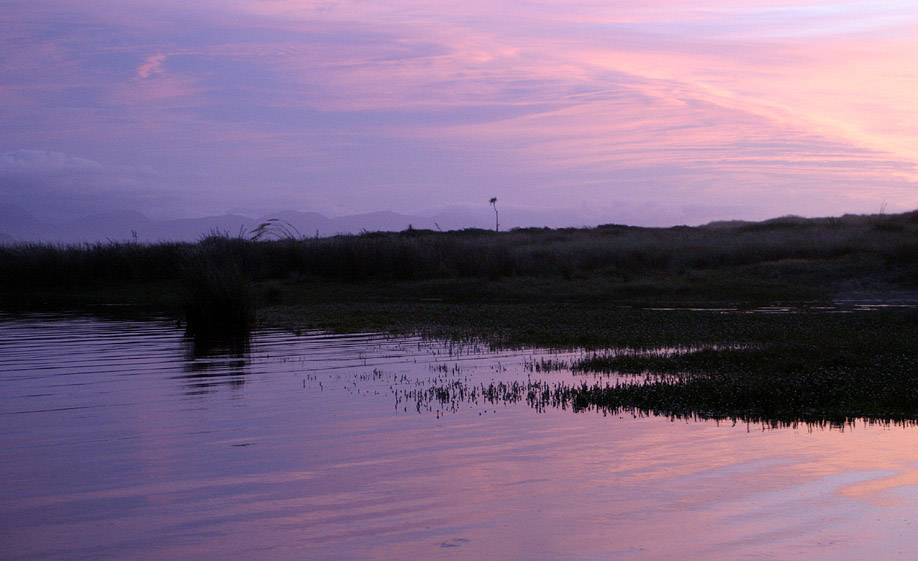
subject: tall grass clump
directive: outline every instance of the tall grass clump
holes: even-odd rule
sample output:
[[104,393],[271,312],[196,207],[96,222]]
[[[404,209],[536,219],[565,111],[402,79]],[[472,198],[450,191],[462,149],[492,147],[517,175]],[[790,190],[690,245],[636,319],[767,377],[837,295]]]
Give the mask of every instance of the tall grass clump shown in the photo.
[[246,336],[253,328],[255,316],[255,292],[245,269],[244,253],[249,242],[211,235],[189,250],[184,262],[182,278],[182,304],[188,334],[200,340],[234,339]]

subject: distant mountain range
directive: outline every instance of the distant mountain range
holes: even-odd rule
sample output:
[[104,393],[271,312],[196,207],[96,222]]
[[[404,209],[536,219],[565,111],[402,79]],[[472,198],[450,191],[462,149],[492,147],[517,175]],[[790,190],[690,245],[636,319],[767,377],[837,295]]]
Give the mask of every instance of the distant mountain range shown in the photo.
[[280,235],[291,234],[296,237],[330,236],[340,234],[355,234],[364,231],[400,231],[408,228],[449,230],[471,227],[493,228],[487,221],[490,217],[484,211],[476,218],[456,212],[429,217],[405,215],[389,211],[383,211],[330,218],[315,212],[284,211],[256,218],[233,214],[228,214],[189,219],[154,220],[136,211],[122,211],[90,216],[59,224],[43,222],[23,209],[12,206],[0,206],[0,244],[36,241],[71,243],[136,240],[143,242],[168,241],[195,241],[213,232],[250,237],[259,226],[273,219],[275,226],[270,229]]
[[[156,220],[136,211],[126,210],[84,216],[61,223],[42,220],[26,210],[16,206],[0,203],[0,244],[23,242],[75,243],[136,240],[143,242],[172,241],[196,241],[213,232],[250,237],[259,226],[271,220],[276,220],[278,234],[284,231],[296,237],[325,237],[340,234],[357,234],[364,231],[402,231],[409,227],[442,231],[470,228],[493,229],[495,224],[493,209],[483,204],[479,207],[455,205],[430,209],[417,215],[401,214],[390,211],[381,211],[330,218],[318,213],[286,210],[255,217],[238,214],[226,214],[196,218]],[[642,226],[663,226],[681,224],[701,225],[727,216],[734,217],[741,213],[731,207],[688,209],[669,208],[661,205],[629,205],[624,203],[609,209],[592,208],[585,205],[581,208],[526,208],[507,205],[499,209],[500,230],[505,231],[515,227],[586,227],[612,223]]]

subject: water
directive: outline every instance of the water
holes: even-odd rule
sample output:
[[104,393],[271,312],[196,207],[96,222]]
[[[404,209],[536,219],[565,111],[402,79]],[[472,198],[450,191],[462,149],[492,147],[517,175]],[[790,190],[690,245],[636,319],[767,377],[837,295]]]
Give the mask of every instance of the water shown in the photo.
[[532,378],[551,382],[576,380],[569,371],[535,372],[525,366],[534,359],[570,360],[571,355],[549,355],[537,350],[491,353],[487,349],[368,334],[344,336],[257,332],[248,346],[199,352],[169,323],[35,316],[0,320],[0,559],[138,559],[460,559],[567,560],[910,559],[918,512],[918,433],[914,427],[861,425],[838,430],[795,428],[764,430],[760,427],[548,409],[538,412],[524,402],[510,404],[463,400],[452,405],[414,399],[432,386],[458,380],[467,385]]

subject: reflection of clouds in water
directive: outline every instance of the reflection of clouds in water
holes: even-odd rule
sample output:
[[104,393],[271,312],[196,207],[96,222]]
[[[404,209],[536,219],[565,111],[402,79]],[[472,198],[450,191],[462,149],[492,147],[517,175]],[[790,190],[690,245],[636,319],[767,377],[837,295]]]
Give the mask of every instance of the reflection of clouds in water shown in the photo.
[[[5,547],[27,558],[88,558],[103,550],[118,558],[176,559],[193,557],[201,551],[222,559],[268,550],[293,558],[427,559],[458,553],[469,559],[668,559],[731,561],[738,559],[909,559],[916,502],[909,500],[881,502],[850,496],[860,486],[884,481],[901,485],[878,496],[909,497],[908,478],[918,440],[916,427],[856,425],[843,432],[804,428],[761,431],[743,426],[570,412],[549,408],[538,415],[523,403],[460,409],[446,416],[393,408],[393,390],[462,381],[468,384],[536,380],[552,383],[578,380],[559,365],[580,355],[527,350],[490,353],[486,346],[450,344],[372,334],[338,335],[255,332],[249,345],[195,350],[172,323],[53,319],[3,319],[0,354],[5,399],[0,400],[4,428],[16,439],[0,438],[0,471],[11,484],[0,489],[5,511],[0,523]],[[246,392],[215,391],[204,398],[187,398],[186,376],[224,372],[246,378]]]

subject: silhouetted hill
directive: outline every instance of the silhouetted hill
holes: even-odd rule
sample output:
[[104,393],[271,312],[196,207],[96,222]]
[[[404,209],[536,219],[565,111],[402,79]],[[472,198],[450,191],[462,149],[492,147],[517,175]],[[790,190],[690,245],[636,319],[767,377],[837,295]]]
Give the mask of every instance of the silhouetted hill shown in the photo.
[[106,240],[123,241],[134,239],[134,233],[137,233],[138,240],[141,231],[148,229],[155,222],[139,212],[133,211],[119,211],[108,213],[93,215],[71,221],[61,225],[48,226],[49,231],[54,233],[54,238],[66,241],[102,241]]
[[194,241],[211,233],[223,233],[233,236],[246,233],[252,229],[255,220],[241,215],[227,214],[200,218],[167,220],[151,224],[149,230],[140,235],[142,240]]
[[363,230],[370,231],[401,231],[406,229],[410,226],[416,229],[434,229],[434,223],[433,219],[414,216],[403,215],[390,211],[380,211],[371,213],[340,217],[331,220],[331,225],[336,229],[335,233],[358,233]]
[[269,237],[325,237],[340,234],[355,234],[365,231],[402,231],[410,226],[420,229],[435,229],[434,220],[424,217],[404,215],[389,211],[384,211],[332,218],[314,212],[282,211],[256,218],[235,214],[156,221],[136,211],[122,211],[89,216],[61,224],[44,223],[22,209],[14,206],[0,206],[0,234],[4,243],[40,241],[58,243],[72,243],[137,240],[143,242],[172,241],[195,241],[211,233],[248,237],[261,225],[273,219],[276,225]]

